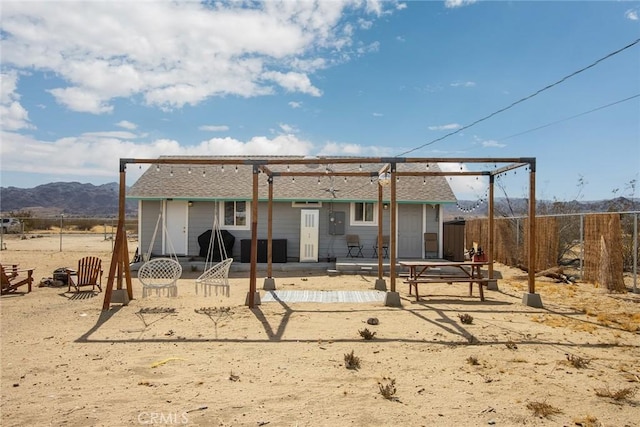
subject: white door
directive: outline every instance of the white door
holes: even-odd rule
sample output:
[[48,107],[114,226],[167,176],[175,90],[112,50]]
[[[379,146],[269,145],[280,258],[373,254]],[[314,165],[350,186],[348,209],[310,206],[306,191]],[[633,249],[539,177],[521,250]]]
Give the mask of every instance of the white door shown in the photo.
[[416,204],[403,204],[398,206],[398,219],[399,218],[397,229],[397,243],[398,247],[397,256],[400,258],[422,258],[422,243],[423,239],[422,230],[422,205]]
[[315,209],[301,209],[300,244],[300,262],[318,262],[319,229],[319,210]]
[[165,210],[166,214],[165,219],[166,234],[164,242],[164,254],[187,255],[187,229],[188,207],[186,201],[170,201],[166,201]]

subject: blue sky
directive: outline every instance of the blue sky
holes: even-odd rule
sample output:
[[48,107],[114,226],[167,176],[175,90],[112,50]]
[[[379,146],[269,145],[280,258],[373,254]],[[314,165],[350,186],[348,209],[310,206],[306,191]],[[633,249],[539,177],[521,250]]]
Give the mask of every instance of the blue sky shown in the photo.
[[[537,198],[564,200],[609,198],[615,195],[640,196],[632,184],[640,175],[640,42],[503,112],[466,129],[460,129],[586,67],[640,38],[640,2],[595,2],[374,1],[285,1],[261,2],[73,1],[3,1],[1,5],[0,185],[28,188],[48,182],[75,181],[99,184],[117,181],[119,158],[154,158],[161,155],[335,155],[435,157],[537,157]],[[523,173],[502,179],[504,191],[511,197],[527,196],[528,187]],[[470,200],[483,193],[482,185],[458,179],[451,182],[457,197]],[[127,183],[131,185],[141,171],[129,170]],[[453,131],[458,132],[439,141],[433,141]]]

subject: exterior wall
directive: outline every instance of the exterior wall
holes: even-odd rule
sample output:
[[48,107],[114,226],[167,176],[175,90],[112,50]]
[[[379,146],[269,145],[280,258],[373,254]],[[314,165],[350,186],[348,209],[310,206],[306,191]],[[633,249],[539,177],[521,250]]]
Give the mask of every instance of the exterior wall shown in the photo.
[[[365,258],[373,257],[373,248],[377,239],[378,225],[351,225],[350,220],[350,203],[325,203],[319,209],[319,243],[318,252],[319,262],[347,256],[346,234],[355,234],[359,236]],[[301,208],[291,206],[291,202],[273,203],[273,239],[287,239],[288,262],[299,261]],[[200,249],[198,238],[201,234],[213,228],[214,216],[218,213],[218,220],[222,222],[219,212],[214,212],[214,202],[196,201],[189,207],[188,220],[188,240],[187,255],[195,257],[199,255]],[[147,253],[157,220],[161,204],[161,201],[141,201],[139,212],[141,216],[139,237],[141,253]],[[440,205],[421,205],[423,232],[437,232],[441,242],[442,231]],[[345,213],[344,235],[329,235],[329,219],[331,211]],[[241,248],[241,240],[251,238],[250,222],[246,230],[228,230],[235,238],[233,253],[228,255],[240,260]],[[258,207],[258,239],[267,239],[267,202],[261,202]],[[153,249],[153,254],[162,254],[164,231],[160,223]],[[385,208],[381,219],[383,226],[383,235],[390,235],[390,210]],[[415,211],[415,204],[398,204],[398,219],[402,222],[404,206],[411,206]],[[411,257],[421,258],[424,253],[417,253]],[[309,206],[304,209],[315,209]],[[220,229],[226,229],[221,224]]]
[[[139,253],[145,255],[149,252],[149,249],[160,211],[161,201],[141,201],[139,208],[140,221],[138,238],[139,240]],[[151,253],[154,254],[162,254],[163,242],[163,231],[162,224],[160,222]]]

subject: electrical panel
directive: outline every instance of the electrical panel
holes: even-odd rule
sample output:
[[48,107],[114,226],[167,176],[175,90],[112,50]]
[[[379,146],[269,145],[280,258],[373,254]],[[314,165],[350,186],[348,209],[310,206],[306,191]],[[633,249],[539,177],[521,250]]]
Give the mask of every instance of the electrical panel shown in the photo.
[[335,211],[329,212],[329,225],[328,229],[329,231],[329,235],[345,235],[345,212]]

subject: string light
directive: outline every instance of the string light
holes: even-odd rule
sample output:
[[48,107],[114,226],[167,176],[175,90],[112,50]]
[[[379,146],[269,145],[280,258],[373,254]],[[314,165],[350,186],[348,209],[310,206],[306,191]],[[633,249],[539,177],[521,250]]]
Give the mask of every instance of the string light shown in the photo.
[[360,163],[359,168],[360,173],[362,170],[362,166]]
[[170,176],[173,177],[173,169],[171,166],[170,171]]
[[291,166],[287,165],[287,172],[290,172],[290,167]]
[[370,184],[373,185],[373,178],[370,178]]
[[317,183],[319,186],[321,182],[320,177],[318,177],[317,182]]
[[292,183],[295,183],[295,177],[292,177]]
[[221,172],[225,173],[224,172],[225,170],[224,169],[224,165],[221,165]]
[[429,170],[429,163],[426,164],[426,169]]
[[426,177],[423,177],[423,185],[426,185]]
[[238,167],[236,164],[235,169],[235,173],[238,173]]
[[160,166],[158,165],[156,165],[156,171],[160,171]]
[[202,177],[204,178],[206,175],[206,170],[207,169],[203,168]]
[[192,172],[191,167],[189,167],[188,172],[188,174],[191,174]]
[[344,180],[345,184],[347,182],[347,178],[345,175]]

